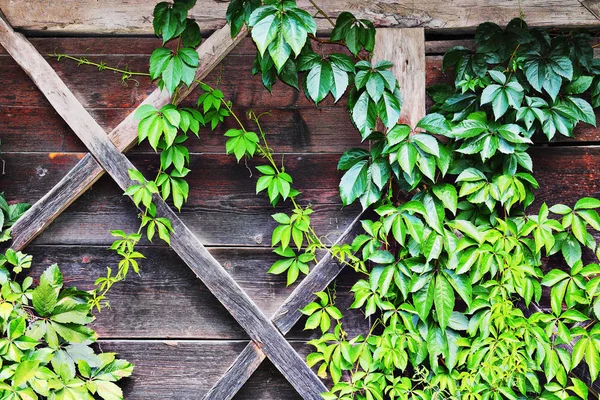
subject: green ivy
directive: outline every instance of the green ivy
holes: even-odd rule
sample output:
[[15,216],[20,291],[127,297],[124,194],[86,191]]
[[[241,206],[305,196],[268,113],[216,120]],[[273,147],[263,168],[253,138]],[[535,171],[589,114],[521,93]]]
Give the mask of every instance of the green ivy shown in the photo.
[[[62,275],[56,263],[47,268],[41,276],[38,286],[34,287],[32,278],[17,279],[21,272],[31,267],[32,257],[21,252],[10,249],[0,256],[0,397],[4,400],[26,400],[42,398],[55,399],[95,399],[114,400],[123,398],[122,390],[115,382],[132,374],[133,365],[123,360],[116,359],[114,353],[97,353],[90,345],[98,339],[96,333],[86,325],[94,320],[92,313],[91,294],[72,287],[65,288]],[[9,205],[0,193],[0,230],[5,232],[29,206],[23,203]]]
[[[156,216],[151,196],[162,195],[180,209],[186,198],[189,155],[184,146],[190,129],[196,136],[203,125],[213,130],[229,116],[240,126],[226,131],[226,152],[240,159],[261,156],[266,162],[258,166],[257,193],[265,192],[273,206],[289,200],[293,211],[272,215],[277,224],[271,243],[279,257],[268,272],[287,275],[288,286],[309,270],[321,248],[364,276],[355,283],[353,308],[361,309],[374,322],[370,332],[350,339],[344,328],[343,316],[330,293],[316,293],[317,300],[304,308],[307,329],[321,329],[322,336],[309,342],[315,348],[306,361],[324,378],[331,378],[333,386],[324,399],[559,399],[588,398],[588,387],[571,372],[584,361],[594,381],[600,372],[599,334],[600,284],[598,263],[584,264],[585,252],[600,253],[592,232],[600,230],[600,201],[586,197],[571,205],[542,205],[535,215],[529,211],[538,185],[527,149],[539,137],[571,136],[578,122],[596,125],[593,107],[600,105],[600,73],[587,32],[556,34],[530,28],[518,18],[503,28],[488,22],[476,28],[474,51],[460,46],[449,50],[442,60],[443,69],[454,71],[454,84],[435,84],[427,90],[434,103],[429,114],[414,127],[397,124],[401,106],[400,89],[387,61],[372,62],[376,33],[372,23],[342,11],[335,23],[311,2],[335,27],[329,40],[316,37],[315,19],[292,0],[234,0],[229,3],[226,16],[234,36],[247,24],[258,50],[252,73],[260,73],[266,89],[271,90],[277,79],[297,89],[302,85],[306,97],[317,104],[331,94],[335,102],[347,94],[349,115],[366,145],[347,151],[340,160],[340,194],[344,206],[359,201],[363,208],[373,208],[376,218],[361,220],[364,231],[350,244],[328,248],[310,225],[311,206],[304,206],[283,161],[277,162],[259,122],[264,114],[249,113],[253,129],[246,128],[220,90],[201,83],[197,110],[175,107],[179,88],[190,84],[198,59],[189,51],[195,42],[186,13],[194,1],[161,2],[155,9],[154,28],[164,42],[176,41],[175,49],[157,49],[150,61],[150,76],[172,93],[174,103],[159,110],[147,107],[138,112],[140,141],[147,139],[155,150],[161,152],[159,173],[153,182],[136,173],[130,177],[138,182],[127,191],[142,209],[140,231],[131,235],[116,230],[114,248],[124,258],[117,275],[99,279],[96,306],[113,283],[123,279],[128,268],[138,269],[136,248],[143,226],[150,240],[156,229],[167,242],[171,226]],[[313,51],[312,42],[344,44],[351,55]],[[544,271],[541,259],[551,256],[565,261],[569,269]],[[550,311],[537,311],[543,287],[550,289]]]

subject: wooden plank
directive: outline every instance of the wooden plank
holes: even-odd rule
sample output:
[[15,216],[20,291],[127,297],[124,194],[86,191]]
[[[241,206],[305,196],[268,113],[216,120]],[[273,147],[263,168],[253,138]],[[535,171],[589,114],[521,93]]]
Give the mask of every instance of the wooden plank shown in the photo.
[[[93,0],[80,0],[76,2],[65,0],[57,0],[50,2],[33,2],[26,0],[0,0],[0,6],[13,26],[21,30],[46,34],[80,34],[84,33],[103,34],[152,34],[152,10],[157,1],[151,0],[130,1],[110,0],[100,2]],[[456,0],[452,2],[441,0],[429,0],[405,2],[394,2],[387,0],[327,0],[318,3],[334,19],[341,11],[352,11],[357,17],[370,19],[379,27],[422,27],[433,31],[472,30],[480,23],[490,21],[505,24],[519,15],[519,6],[513,2],[501,2],[494,0]],[[597,18],[577,0],[528,0],[521,2],[521,9],[529,25],[555,27],[564,26],[599,27]],[[224,26],[227,2],[216,1],[208,2],[199,1],[189,14],[199,22],[203,32],[212,31]],[[331,26],[322,16],[316,15],[319,33],[331,32]],[[298,5],[315,15],[316,11],[307,0],[299,0]]]
[[414,128],[420,119],[425,116],[426,93],[425,37],[423,28],[415,28],[395,29],[389,28],[387,29],[378,29],[376,36],[376,45],[373,57],[374,61],[387,60],[393,62],[392,71],[398,80],[403,100],[399,122],[410,126]]
[[[320,393],[326,391],[326,387],[316,375],[304,362],[275,327],[195,236],[183,223],[171,208],[158,196],[154,196],[157,215],[168,218],[172,222],[171,247],[205,284],[246,331],[300,394],[306,399],[321,399]],[[127,172],[136,169],[120,151],[69,90],[64,83],[45,60],[23,36],[15,32],[4,20],[0,20],[0,42],[28,74],[58,112],[83,142],[106,172],[125,190],[133,184]]]
[[[250,178],[245,166],[224,155],[193,156],[193,171],[204,172],[190,174],[192,192],[181,216],[195,234],[207,245],[269,246],[270,233],[276,224],[269,215],[287,210],[284,206],[272,209],[264,195],[254,195],[255,177]],[[69,208],[36,242],[40,244],[86,244],[109,245],[112,241],[108,229],[115,229],[115,221],[119,221],[118,228],[136,231],[138,222],[135,210],[131,209],[119,188],[108,178],[103,178],[92,190]],[[542,187],[534,192],[538,200],[553,204],[559,202],[573,206],[574,192],[579,197],[600,195],[600,153],[597,147],[565,146],[533,147],[529,152],[533,157],[534,175]],[[355,216],[358,208],[343,208],[335,202],[340,175],[334,170],[338,155],[301,155],[302,161],[287,155],[288,169],[294,178],[297,186],[314,206],[313,222],[319,235],[339,235]],[[44,194],[78,159],[72,154],[49,159],[47,154],[34,154],[14,153],[1,155],[7,161],[5,181],[12,183],[10,190],[4,189],[10,201],[28,201]],[[156,164],[154,160],[143,155],[136,155],[133,159],[135,165]],[[311,184],[311,179],[318,173],[328,184],[318,188]]]
[[[360,136],[352,124],[345,107],[335,107],[317,108],[313,107],[309,108],[293,109],[274,109],[261,118],[261,126],[265,131],[269,145],[279,153],[330,153],[341,154],[349,148],[362,146]],[[53,110],[42,108],[0,107],[0,129],[2,141],[0,149],[3,153],[24,153],[29,152],[50,153],[77,152],[82,153],[86,152],[84,145]],[[192,135],[186,144],[191,153],[224,153],[226,138],[222,136],[228,129],[237,127],[234,119],[227,119],[225,123],[218,126],[214,132],[201,128],[199,139]],[[111,129],[133,110],[129,109],[87,109],[105,130]],[[130,150],[127,154],[155,153],[146,141]],[[249,128],[255,125],[245,116],[249,108],[236,108],[236,112]]]
[[[326,253],[305,279],[298,285],[294,291],[275,313],[271,319],[275,325],[283,334],[287,334],[300,319],[302,315],[300,311],[315,298],[314,293],[322,291],[337,277],[344,267],[333,258],[330,253]],[[252,375],[266,357],[265,354],[255,342],[250,342],[244,349],[215,385],[204,395],[203,400],[231,400]],[[357,233],[363,213],[360,213],[342,235],[336,240],[335,244],[343,244],[349,242]]]
[[[160,341],[132,340],[100,340],[97,346],[105,352],[117,352],[118,356],[135,364],[133,375],[119,382],[124,391],[124,398],[128,400],[146,400],[150,399],[173,400],[197,400],[205,394],[215,380],[225,372],[227,367],[246,345],[246,341],[164,340]],[[301,398],[268,360],[257,371],[234,399],[238,400],[300,400]],[[292,342],[293,347],[303,356],[309,353],[313,347],[300,342]]]
[[[101,176],[103,171],[90,155],[86,155],[59,183],[59,184],[30,209],[24,217],[13,226],[13,245],[16,250],[22,248],[34,238]],[[236,38],[231,39],[227,30],[222,28],[198,47],[200,62],[196,75],[197,79],[203,79],[247,33],[243,30]],[[0,42],[14,59],[27,60],[28,52],[32,54],[39,54],[32,45],[21,37],[15,35],[11,27],[7,25],[0,11]],[[137,122],[134,118],[134,113],[130,113],[108,136],[119,151],[125,151],[137,142]],[[28,68],[24,68],[36,84],[42,84],[46,78],[43,74],[35,71],[46,69],[55,73],[43,58],[33,56]],[[142,104],[151,104],[158,108],[169,102],[169,93],[157,89],[147,97]],[[61,95],[53,94],[49,102],[57,102],[67,109],[70,105]],[[79,129],[94,129],[89,121],[81,121]],[[196,84],[190,86],[189,90],[182,91],[179,97],[180,101],[188,95]],[[78,101],[75,106],[82,112],[87,113]],[[94,121],[97,130],[104,132]],[[59,112],[64,119],[66,115]]]
[[[217,300],[170,248],[163,246],[139,246],[139,250],[147,257],[141,261],[141,276],[131,275],[127,280],[114,286],[109,295],[111,308],[98,314],[92,326],[102,339],[157,339],[164,338],[218,340],[248,340],[248,336]],[[216,258],[267,316],[272,316],[299,284],[286,287],[286,276],[267,274],[270,265],[279,258],[269,248],[230,248],[208,248],[209,252]],[[34,257],[34,264],[27,274],[36,280],[47,267],[55,263],[59,265],[68,284],[83,290],[93,289],[95,279],[106,274],[106,266],[115,266],[119,259],[104,246],[45,246],[29,245],[26,252]],[[349,290],[359,278],[359,274],[347,269],[336,282],[336,305],[344,311],[353,303],[353,295]],[[345,314],[345,326],[351,337],[369,332],[369,324],[361,310],[348,310]],[[308,341],[318,336],[317,331],[305,331],[301,322],[287,333],[287,339]]]

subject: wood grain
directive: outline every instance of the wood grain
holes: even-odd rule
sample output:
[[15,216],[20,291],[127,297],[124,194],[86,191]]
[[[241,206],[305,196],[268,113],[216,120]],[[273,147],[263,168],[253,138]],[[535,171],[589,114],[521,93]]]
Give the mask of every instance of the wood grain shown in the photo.
[[[110,0],[99,2],[92,0],[82,0],[75,2],[64,0],[45,0],[33,2],[25,0],[0,0],[0,6],[12,25],[21,30],[47,34],[80,34],[84,33],[105,34],[152,34],[152,10],[157,1],[149,0],[132,1]],[[471,30],[482,22],[491,21],[504,25],[520,14],[517,3],[491,0],[457,0],[450,2],[439,0],[428,0],[401,2],[385,0],[329,0],[318,3],[334,19],[341,11],[352,11],[357,17],[370,19],[379,27],[422,27],[433,31]],[[599,27],[598,19],[577,0],[528,0],[522,2],[521,9],[529,25],[555,27],[562,26]],[[213,31],[224,26],[227,2],[215,0],[198,1],[190,14],[199,24],[203,32]],[[330,32],[331,27],[326,20],[317,14],[318,31],[322,33]],[[316,11],[307,0],[299,0],[298,5],[316,16]]]
[[[93,327],[102,339],[157,339],[248,340],[248,335],[227,311],[170,248],[163,246],[138,246],[139,251],[147,257],[141,261],[141,276],[131,274],[127,280],[114,286],[109,295],[111,307],[99,313]],[[269,248],[230,248],[209,248],[210,253],[219,261],[267,316],[273,316],[291,294],[299,287],[298,283],[286,288],[286,276],[267,274],[270,265],[279,258]],[[30,245],[26,251],[34,257],[34,263],[29,275],[36,279],[49,266],[57,262],[64,276],[66,284],[84,290],[92,289],[95,279],[106,274],[106,266],[115,267],[119,259],[104,246],[46,246]],[[346,270],[336,283],[337,297],[336,302],[341,310],[346,310],[353,301],[353,297],[349,290],[359,277],[352,270]],[[345,326],[351,336],[367,333],[370,327],[361,310],[347,310],[345,314]],[[303,331],[304,319],[288,332],[287,338],[307,341],[315,337],[316,331]]]
[[[310,370],[281,334],[213,256],[207,250],[193,233],[188,229],[174,212],[159,196],[154,195],[157,216],[168,218],[172,223],[171,247],[205,284],[257,344],[304,399],[321,399],[320,395],[326,388],[316,374]],[[27,73],[56,110],[84,143],[96,160],[124,191],[133,184],[128,175],[135,167],[119,150],[67,87],[53,69],[23,36],[13,31],[4,20],[0,18],[0,42]]]
[[403,101],[399,122],[410,126],[414,128],[420,119],[425,116],[426,96],[425,36],[423,28],[414,28],[396,29],[388,28],[386,29],[378,29],[376,35],[376,45],[373,57],[374,61],[387,60],[393,62],[392,72],[398,80]]
[[[203,242],[210,245],[268,246],[271,232],[275,225],[270,215],[286,208],[273,209],[263,195],[254,195],[255,176],[251,178],[244,164],[237,164],[229,155],[192,155],[191,193],[189,201],[183,209],[182,217]],[[116,220],[120,229],[137,230],[136,213],[118,187],[108,178],[103,178],[86,194],[65,211],[65,216],[58,218],[36,242],[40,244],[89,244],[107,245],[111,243],[109,229],[114,229]],[[534,175],[542,187],[535,192],[538,202],[573,204],[576,197],[600,196],[600,153],[597,146],[548,146],[531,148],[530,153],[533,157]],[[357,207],[343,208],[336,201],[339,173],[334,169],[339,155],[297,155],[295,159],[286,155],[286,164],[298,187],[317,211],[312,215],[318,234],[338,236],[357,213]],[[10,201],[32,201],[44,195],[78,160],[74,154],[58,155],[51,159],[48,154],[32,153],[14,153],[1,155],[6,161],[6,174],[2,180],[11,183],[10,188],[3,188]],[[149,164],[156,165],[155,160],[144,155],[135,155],[131,160],[151,177]],[[317,175],[326,183],[318,188],[312,183]]]
[[[124,399],[131,400],[163,399],[168,400],[198,400],[207,392],[214,381],[224,373],[230,364],[246,345],[246,341],[228,341],[170,340],[156,341],[122,340],[108,341],[100,340],[97,346],[105,352],[117,352],[120,357],[136,364],[132,377],[119,382],[124,391]],[[268,360],[258,370],[234,399],[238,400],[298,400],[302,399]],[[292,342],[295,349],[304,356],[312,351],[312,347],[298,342]]]
[[[94,131],[105,136],[104,130],[98,125],[66,87],[47,62],[22,35],[16,34],[6,22],[0,11],[0,43],[23,68],[37,86],[45,89],[44,94],[60,115],[74,131]],[[62,180],[37,203],[33,205],[24,217],[13,226],[13,246],[17,249],[22,248],[34,238],[101,176],[103,171],[90,155],[86,155]],[[246,34],[245,29],[235,38],[230,38],[228,31],[221,29],[205,41],[197,50],[201,61],[196,72],[196,79],[200,80],[207,75]],[[125,151],[137,142],[137,123],[132,112],[113,130],[109,133],[108,138],[119,151]],[[167,91],[156,89],[141,103],[152,105],[159,108],[171,101]],[[56,82],[60,83],[71,96],[66,96],[47,84],[46,79],[52,79]],[[197,83],[194,82],[187,90],[182,91],[179,97],[180,101],[190,93]],[[126,175],[122,179],[128,179]]]
[[[314,293],[323,291],[340,273],[345,267],[328,253],[320,260],[307,277],[300,282],[292,293],[278,309],[271,319],[277,328],[284,334],[289,332],[302,316],[300,310],[316,298]],[[256,370],[265,358],[265,354],[255,342],[250,342],[214,386],[204,395],[203,400],[231,400]],[[341,236],[336,240],[335,244],[339,245],[350,242],[359,233],[360,220],[363,216],[361,212]]]

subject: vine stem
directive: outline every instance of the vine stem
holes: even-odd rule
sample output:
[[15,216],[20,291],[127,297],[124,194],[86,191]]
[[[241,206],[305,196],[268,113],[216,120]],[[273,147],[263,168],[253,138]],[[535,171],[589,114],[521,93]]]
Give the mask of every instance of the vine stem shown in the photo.
[[317,11],[319,15],[320,13],[335,29],[335,24],[331,18],[329,16],[322,8],[317,5],[315,1],[311,0],[308,1],[314,6]]
[[125,70],[114,67],[108,66],[102,63],[98,63],[90,61],[83,57],[76,57],[65,54],[58,54],[49,54],[50,57],[56,57],[59,61],[63,58],[75,61],[77,61],[79,65],[88,65],[97,67],[100,70],[107,70],[119,73],[130,76],[146,76],[150,77],[149,73],[133,71]]
[[[251,118],[256,124],[263,144],[256,144],[259,151],[267,160],[275,170],[279,174],[281,171],[274,159],[271,149],[267,142],[266,135],[260,123],[260,117],[265,114],[256,115],[253,112]],[[329,247],[324,244],[316,233],[311,225],[309,225],[309,231],[305,233],[308,242],[317,245],[319,249],[325,250],[341,263],[358,271],[352,264],[344,260],[340,257],[334,254]],[[229,103],[222,97],[221,102],[226,108],[237,124],[244,132],[248,132],[246,128],[239,117],[235,112]],[[296,201],[293,197],[290,200],[295,210],[304,209]],[[203,85],[210,90],[215,90],[214,88],[204,82],[196,79],[196,83]]]

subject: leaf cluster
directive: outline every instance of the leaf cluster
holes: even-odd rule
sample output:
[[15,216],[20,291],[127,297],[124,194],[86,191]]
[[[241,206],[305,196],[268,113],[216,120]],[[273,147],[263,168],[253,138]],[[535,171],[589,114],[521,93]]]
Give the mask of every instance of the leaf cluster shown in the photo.
[[16,252],[10,250],[5,253],[0,262],[0,329],[2,333],[0,340],[0,398],[9,400],[40,399],[94,399],[115,400],[124,398],[122,391],[116,382],[132,373],[133,365],[123,360],[116,359],[114,353],[97,353],[90,345],[98,339],[96,333],[87,326],[94,318],[91,312],[90,293],[81,291],[73,287],[65,288],[62,274],[56,264],[47,268],[40,278],[39,285],[34,287],[32,278],[28,277],[20,282],[15,279],[20,269],[11,262]]

